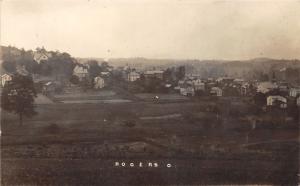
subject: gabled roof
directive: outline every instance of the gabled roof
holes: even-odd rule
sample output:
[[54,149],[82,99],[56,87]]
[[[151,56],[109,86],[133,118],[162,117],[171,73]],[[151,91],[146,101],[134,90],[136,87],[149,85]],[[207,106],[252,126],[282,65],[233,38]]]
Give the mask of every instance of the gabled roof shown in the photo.
[[51,57],[51,53],[49,53],[43,50],[38,51],[34,52],[33,56],[34,60],[40,61],[39,60],[44,56],[48,57],[47,58]]
[[134,71],[133,71],[128,74],[130,75],[140,75],[140,74]]
[[222,91],[222,89],[218,87],[212,87],[211,90],[214,91]]
[[267,99],[271,99],[274,100],[272,99],[278,100],[285,103],[287,102],[287,98],[284,97],[279,95],[274,95],[276,96],[268,96]]
[[10,76],[12,76],[12,74],[6,73],[4,74],[2,74],[1,77]]

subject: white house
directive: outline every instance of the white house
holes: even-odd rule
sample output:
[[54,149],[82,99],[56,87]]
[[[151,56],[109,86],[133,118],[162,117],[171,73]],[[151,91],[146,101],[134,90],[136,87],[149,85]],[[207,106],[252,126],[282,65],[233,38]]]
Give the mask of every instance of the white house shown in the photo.
[[145,78],[151,78],[155,77],[161,79],[163,79],[163,71],[159,70],[154,70],[150,71],[146,71],[144,74]]
[[242,84],[246,81],[245,80],[240,78],[237,78],[232,81],[236,84]]
[[278,87],[275,83],[269,82],[262,82],[258,84],[257,88],[257,92],[260,92],[265,94],[266,93],[274,89],[278,88]]
[[134,71],[127,74],[127,81],[133,82],[134,81],[135,81],[140,78],[140,74]]
[[81,66],[77,65],[74,69],[73,71],[73,75],[77,76],[78,77],[80,81],[84,78],[86,78],[88,75],[88,66]]
[[193,79],[193,84],[195,91],[199,90],[203,90],[204,92],[205,88],[205,84],[199,79],[195,79],[194,81]]
[[274,106],[278,104],[279,104],[280,108],[287,108],[287,99],[285,97],[281,96],[277,96],[279,95],[275,96],[268,96],[267,99],[267,106]]
[[102,73],[101,71],[101,76],[102,76],[105,77],[103,76],[108,77],[110,74],[110,72],[104,71]]
[[194,96],[195,95],[195,91],[194,87],[190,86],[182,86],[184,87],[180,87],[180,94],[186,96]]
[[43,50],[39,50],[35,52],[34,51],[33,58],[39,65],[41,62],[41,61],[45,61],[49,59],[51,57],[51,53],[47,52],[48,51],[41,49]]
[[298,88],[291,88],[289,92],[289,96],[293,97],[297,97],[298,93],[300,96],[300,87],[296,87]]
[[172,86],[172,84],[168,83],[166,84],[165,85],[166,88],[171,88]]
[[1,86],[4,87],[5,83],[12,80],[12,76],[8,74],[5,74],[1,75]]
[[212,87],[210,93],[213,95],[215,95],[219,97],[222,96],[223,91],[222,90],[221,88],[217,87]]
[[247,95],[250,87],[250,84],[248,83],[242,83],[241,88],[240,86],[240,91],[241,95]]
[[100,89],[104,87],[105,85],[104,79],[98,76],[94,78],[94,88],[96,89]]
[[179,87],[184,86],[185,82],[186,81],[180,80],[179,79],[178,84]]

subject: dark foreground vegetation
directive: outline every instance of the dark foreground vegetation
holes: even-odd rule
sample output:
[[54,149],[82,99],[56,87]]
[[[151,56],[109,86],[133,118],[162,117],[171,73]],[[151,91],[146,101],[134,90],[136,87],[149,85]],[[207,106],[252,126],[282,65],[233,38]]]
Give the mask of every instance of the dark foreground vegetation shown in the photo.
[[[243,113],[243,109],[247,109],[248,105],[244,103],[231,105],[223,103],[217,100],[196,100],[198,101],[170,102],[146,102],[142,101],[127,103],[103,104],[70,104],[56,103],[37,106],[38,115],[33,118],[24,120],[23,125],[19,126],[17,117],[2,110],[1,165],[2,170],[1,181],[2,185],[151,185],[158,184],[162,185],[179,184],[277,184],[294,185],[298,183],[299,151],[298,134],[298,124],[292,121],[279,124],[268,124],[267,119],[256,123],[255,129],[251,128],[254,120]],[[139,161],[145,165],[156,162],[159,167],[130,167],[129,162],[138,165]],[[126,167],[115,166],[115,162],[126,162]],[[229,110],[239,110],[240,114],[233,114]],[[173,166],[168,169],[167,164],[171,164]],[[267,114],[259,117],[267,118]]]

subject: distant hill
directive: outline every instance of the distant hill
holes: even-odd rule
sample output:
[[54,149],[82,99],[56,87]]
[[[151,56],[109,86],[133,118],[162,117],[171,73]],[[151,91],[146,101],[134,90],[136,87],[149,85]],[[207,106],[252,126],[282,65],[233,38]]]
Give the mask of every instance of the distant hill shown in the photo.
[[[291,81],[300,81],[300,76],[298,79],[298,74],[300,74],[300,60],[275,59],[267,58],[257,58],[246,60],[210,60],[188,59],[155,59],[139,57],[134,58],[111,58],[107,59],[101,58],[75,58],[77,63],[86,63],[90,60],[96,60],[100,63],[105,61],[109,63],[109,65],[116,67],[121,66],[125,66],[127,65],[131,67],[141,71],[154,69],[158,70],[160,69],[164,70],[168,68],[182,66],[186,66],[186,74],[192,74],[197,75],[204,78],[209,77],[214,77],[227,76],[239,78],[252,79],[259,79],[263,80],[271,79],[275,76],[281,80],[294,79]],[[14,59],[18,59],[22,52],[22,50],[15,47],[9,47],[1,46],[1,53],[3,57],[12,55]],[[33,51],[25,51],[29,54]],[[282,75],[285,71],[288,75]]]

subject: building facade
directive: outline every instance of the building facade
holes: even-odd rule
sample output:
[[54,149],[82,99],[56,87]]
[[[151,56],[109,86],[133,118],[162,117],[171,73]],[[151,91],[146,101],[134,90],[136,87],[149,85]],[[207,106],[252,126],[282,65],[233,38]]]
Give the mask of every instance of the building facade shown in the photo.
[[4,87],[5,83],[12,80],[12,76],[8,74],[5,74],[1,75],[1,86]]

